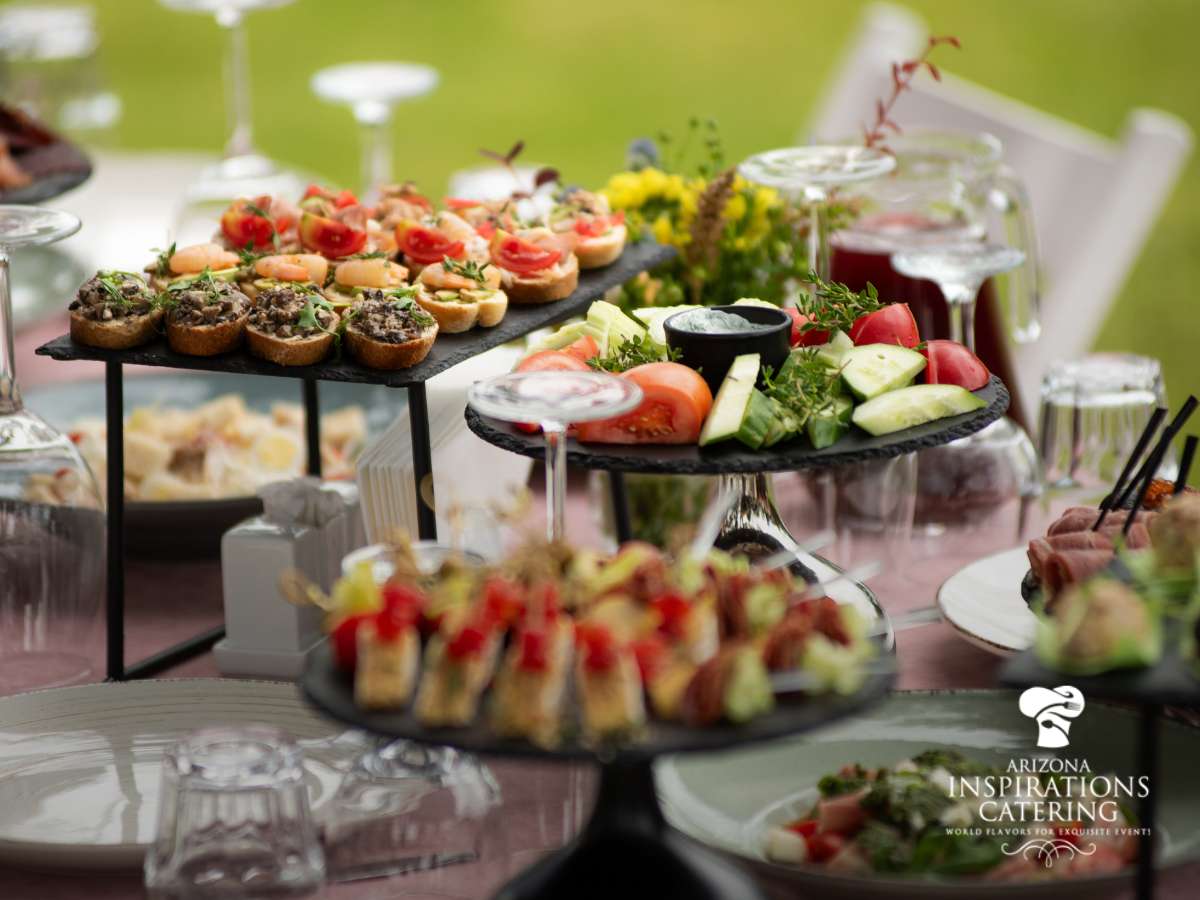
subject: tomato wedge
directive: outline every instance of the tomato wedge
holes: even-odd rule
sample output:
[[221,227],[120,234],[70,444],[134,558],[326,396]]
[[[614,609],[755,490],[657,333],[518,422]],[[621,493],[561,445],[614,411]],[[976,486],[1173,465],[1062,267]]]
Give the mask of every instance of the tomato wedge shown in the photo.
[[339,192],[335,192],[317,184],[313,183],[308,185],[302,199],[316,197],[331,201],[334,207],[339,209],[359,204],[359,200],[351,190],[343,190]]
[[515,371],[520,372],[550,371],[563,370],[590,371],[588,364],[574,354],[561,350],[546,350],[529,355],[518,364]]
[[673,362],[647,363],[628,370],[621,377],[634,381],[643,391],[644,401],[631,412],[615,418],[580,424],[577,432],[579,441],[601,443],[632,444],[650,443],[659,444],[687,444],[696,442],[705,419],[711,409],[713,400],[710,389],[699,374],[689,367]]
[[599,346],[595,340],[589,335],[585,335],[562,349],[564,352],[576,357],[582,361],[586,361],[599,356],[600,352]]
[[464,242],[452,240],[437,230],[415,225],[402,224],[398,226],[396,235],[399,248],[410,261],[423,265],[440,262],[445,258],[461,259],[464,254]]
[[923,352],[928,362],[924,375],[926,384],[954,384],[973,391],[986,386],[990,378],[990,374],[985,364],[965,346],[954,341],[938,339],[926,342]]
[[789,340],[791,346],[812,346],[826,343],[829,339],[829,331],[812,329],[805,331],[803,327],[809,323],[810,318],[795,307],[790,307],[783,310],[792,320],[792,326]]
[[491,249],[492,261],[502,268],[522,276],[532,275],[551,267],[562,257],[562,251],[557,249],[546,249],[532,242],[513,235],[498,233],[493,237]]
[[849,336],[855,345],[880,343],[885,344],[897,344],[911,349],[921,342],[916,322],[907,303],[890,303],[876,311],[859,317],[852,325]]
[[314,214],[306,211],[301,218],[299,229],[299,237],[303,246],[328,258],[339,258],[353,255],[361,251],[366,244],[367,234],[365,230],[354,229],[341,222]]
[[233,202],[221,216],[221,229],[226,238],[238,249],[245,248],[249,244],[254,248],[263,248],[273,244],[277,223],[263,213],[270,210],[272,199],[268,194],[250,200],[240,199]]

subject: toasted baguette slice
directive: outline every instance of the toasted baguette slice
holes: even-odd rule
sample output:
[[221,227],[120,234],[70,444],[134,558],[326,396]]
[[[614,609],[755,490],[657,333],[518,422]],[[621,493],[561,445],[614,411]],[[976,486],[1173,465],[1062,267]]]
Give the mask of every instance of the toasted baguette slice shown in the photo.
[[488,328],[493,327],[502,321],[507,311],[508,303],[507,294],[503,291],[497,290],[480,299],[478,303],[479,311],[478,326]]
[[564,712],[569,692],[574,635],[572,625],[564,618],[547,626],[547,667],[543,670],[523,670],[520,663],[522,652],[519,639],[513,641],[494,680],[491,697],[491,720],[493,729],[500,737],[524,737],[541,747],[553,747],[560,741],[564,723]]
[[70,336],[75,342],[89,346],[115,350],[126,349],[145,344],[155,337],[163,314],[161,309],[152,309],[146,314],[126,317],[107,321],[99,321],[87,318],[78,312],[71,312],[70,317]]
[[[480,303],[458,299],[457,292],[433,292],[421,289],[414,298],[418,304],[436,319],[440,333],[460,333],[470,330],[478,323],[480,311]],[[455,299],[442,299],[437,295],[455,293]]]
[[330,328],[330,332],[320,332],[307,337],[282,338],[247,324],[246,331],[247,346],[252,355],[283,366],[303,366],[312,365],[324,359],[328,354],[334,342],[334,336],[332,332],[338,323],[336,317]]
[[208,325],[184,325],[172,323],[168,317],[166,328],[168,343],[172,350],[180,354],[199,356],[213,356],[232,351],[240,345],[246,327],[249,311],[237,318]]
[[622,254],[627,236],[626,225],[620,224],[612,227],[608,233],[592,238],[581,239],[576,246],[575,251],[580,269],[590,269],[602,267],[611,264]]
[[354,683],[355,699],[358,706],[365,709],[398,710],[407,706],[417,683],[421,659],[420,641],[416,628],[410,626],[392,640],[381,640],[375,627],[369,623],[357,631],[358,659]]
[[576,666],[576,681],[585,741],[593,745],[629,739],[637,735],[644,726],[646,717],[642,685],[637,666],[632,653],[625,647],[618,652],[616,663],[609,671],[591,672],[581,659]]
[[501,639],[496,631],[488,636],[484,648],[475,655],[459,661],[452,658],[447,654],[445,636],[439,635],[432,638],[425,652],[423,671],[414,707],[416,718],[426,727],[462,727],[471,723],[475,718],[483,691],[492,677],[500,651]]
[[562,263],[551,269],[544,276],[524,277],[505,270],[504,288],[511,303],[518,304],[537,304],[551,302],[566,298],[577,288],[579,273],[579,261],[572,252]]
[[376,340],[359,333],[352,326],[344,331],[344,339],[351,355],[361,364],[370,368],[389,370],[405,369],[417,365],[427,356],[439,331],[436,323],[424,331],[420,336],[404,343],[390,343]]

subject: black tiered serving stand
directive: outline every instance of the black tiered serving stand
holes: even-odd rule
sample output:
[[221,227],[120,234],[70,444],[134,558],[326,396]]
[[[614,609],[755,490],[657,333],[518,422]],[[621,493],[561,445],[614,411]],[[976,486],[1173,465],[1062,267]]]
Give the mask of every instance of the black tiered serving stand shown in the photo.
[[363,367],[346,358],[305,367],[282,367],[253,357],[243,350],[215,357],[194,357],[173,353],[162,339],[131,350],[113,351],[79,345],[64,334],[35,351],[57,360],[92,360],[105,362],[107,449],[107,676],[111,681],[148,677],[210,648],[224,636],[224,626],[210,629],[126,667],[124,660],[124,531],[123,366],[136,365],[297,379],[302,385],[308,473],[320,476],[318,382],[335,381],[383,385],[406,389],[411,427],[419,537],[426,540],[436,538],[436,512],[423,498],[432,495],[432,464],[425,382],[436,375],[483,352],[580,313],[609,290],[672,258],[674,249],[649,241],[629,245],[617,261],[606,267],[581,273],[577,290],[561,301],[540,305],[511,305],[501,323],[493,328],[439,336],[425,361],[411,368],[390,373]]
[[601,766],[600,780],[593,814],[574,841],[540,861],[501,888],[494,900],[582,900],[642,897],[687,900],[760,900],[764,896],[748,874],[667,826],[659,806],[653,774],[653,759],[666,754],[710,752],[801,733],[857,712],[887,695],[894,677],[891,672],[872,672],[858,692],[848,696],[782,697],[771,713],[742,725],[723,724],[702,729],[658,721],[650,722],[643,736],[628,745],[605,748],[590,747],[572,738],[550,751],[525,742],[495,737],[484,720],[462,729],[423,727],[410,712],[388,713],[362,711],[355,703],[352,677],[336,668],[327,641],[310,653],[300,685],[307,699],[323,712],[347,724],[376,734],[493,755],[534,758],[548,761],[593,760]]

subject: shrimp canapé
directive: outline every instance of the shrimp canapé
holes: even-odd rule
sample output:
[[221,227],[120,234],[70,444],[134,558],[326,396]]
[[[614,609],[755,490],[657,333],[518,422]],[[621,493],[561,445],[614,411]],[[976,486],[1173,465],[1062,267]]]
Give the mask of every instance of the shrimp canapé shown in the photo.
[[328,259],[318,254],[281,254],[262,257],[255,262],[255,273],[261,277],[280,281],[299,282],[310,281],[323,285],[328,272]]
[[381,257],[350,259],[337,264],[334,276],[336,284],[347,287],[365,287],[386,289],[403,285],[409,272],[405,267]]
[[498,290],[501,282],[501,273],[496,267],[487,263],[480,264],[470,260],[463,262],[451,260],[449,262],[433,263],[423,268],[418,278],[418,282],[433,291],[446,290],[452,291],[473,290]]
[[229,251],[214,243],[202,243],[178,249],[168,260],[168,266],[172,274],[177,275],[199,274],[206,269],[216,271],[236,267],[240,261],[238,255]]

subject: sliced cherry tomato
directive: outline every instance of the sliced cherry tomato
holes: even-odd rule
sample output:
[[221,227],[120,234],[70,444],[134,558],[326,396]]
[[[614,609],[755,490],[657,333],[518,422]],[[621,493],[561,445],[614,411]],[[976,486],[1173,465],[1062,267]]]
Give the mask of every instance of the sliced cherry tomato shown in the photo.
[[519,640],[519,652],[517,664],[519,668],[525,671],[544,672],[548,667],[548,652],[549,642],[547,633],[540,629],[522,630]]
[[876,311],[859,317],[852,325],[849,336],[855,345],[879,343],[886,344],[896,344],[909,348],[915,347],[920,341],[917,324],[908,305],[904,303],[890,303]]
[[846,844],[845,838],[835,833],[823,833],[819,832],[805,838],[809,859],[814,862],[821,863],[826,862],[835,856]]
[[592,238],[602,236],[610,231],[616,226],[624,224],[624,210],[608,216],[595,216],[587,218],[582,217],[575,220],[574,225],[574,231],[583,238]]
[[494,236],[497,230],[495,223],[489,220],[485,220],[474,227],[476,231],[481,237],[490,241]]
[[221,228],[224,235],[236,248],[241,249],[249,244],[255,248],[262,248],[273,244],[277,225],[265,212],[269,211],[272,199],[268,194],[249,200],[241,199],[233,202],[221,216]]
[[660,671],[665,661],[668,649],[664,641],[656,635],[649,635],[635,641],[631,646],[643,682],[648,682]]
[[299,235],[303,246],[329,258],[338,258],[354,255],[362,250],[368,240],[366,231],[352,228],[342,222],[305,212],[300,220]]
[[658,631],[668,638],[677,639],[683,637],[685,621],[691,610],[691,603],[681,595],[675,592],[669,592],[659,596],[652,601],[651,606],[659,617]]
[[576,627],[576,636],[577,644],[580,648],[584,667],[589,671],[598,673],[611,670],[617,663],[617,648],[615,639],[609,628],[591,623],[582,623]]
[[484,612],[494,621],[509,626],[520,617],[524,606],[523,594],[520,585],[501,577],[490,577],[484,585]]
[[403,224],[397,227],[396,237],[399,247],[406,257],[413,262],[424,265],[440,262],[445,258],[461,259],[464,254],[464,242],[454,241],[437,230],[415,225],[404,226]]
[[561,259],[563,251],[556,249],[546,249],[534,243],[515,236],[497,232],[492,240],[491,251],[492,261],[499,267],[523,276],[531,275],[549,268]]
[[926,384],[954,384],[973,391],[986,386],[989,381],[990,374],[985,364],[965,346],[954,341],[938,339],[926,342],[923,352],[928,362],[924,375]]
[[562,350],[545,350],[527,356],[518,365],[515,371],[520,372],[551,371],[561,370],[568,371],[590,371],[590,366],[576,355]]
[[330,634],[335,662],[338,668],[344,671],[353,672],[356,666],[357,658],[357,641],[358,629],[364,623],[373,619],[377,614],[372,612],[351,615],[344,618],[334,627]]
[[584,361],[597,357],[600,353],[599,346],[593,338],[589,335],[585,335],[563,349],[564,352],[577,358]]
[[561,602],[558,587],[552,582],[546,582],[530,589],[530,598],[523,611],[523,617],[527,620],[531,620],[536,624],[538,615],[550,622],[556,621],[561,610]]
[[302,199],[306,200],[315,197],[330,201],[334,207],[339,209],[359,204],[359,200],[351,190],[343,190],[335,192],[315,183],[310,183],[307,188]]
[[804,819],[790,823],[787,827],[787,829],[806,838],[813,836],[817,832],[818,824],[817,820],[813,819]]
[[385,583],[381,591],[384,609],[401,616],[410,616],[414,621],[421,613],[425,607],[427,602],[425,595],[417,589],[408,585],[398,584],[390,581]]
[[652,443],[661,444],[687,444],[696,442],[713,402],[711,390],[697,372],[679,363],[661,362],[641,365],[627,371],[621,376],[635,382],[642,389],[644,398],[641,404],[631,412],[615,418],[580,424],[578,428],[578,440],[586,442],[628,444]]
[[450,197],[446,197],[443,202],[448,209],[457,211],[469,209],[482,205],[482,201],[465,198]]
[[792,320],[792,327],[789,339],[791,346],[812,346],[829,342],[829,331],[813,329],[803,330],[811,319],[795,307],[790,307],[783,310]]

